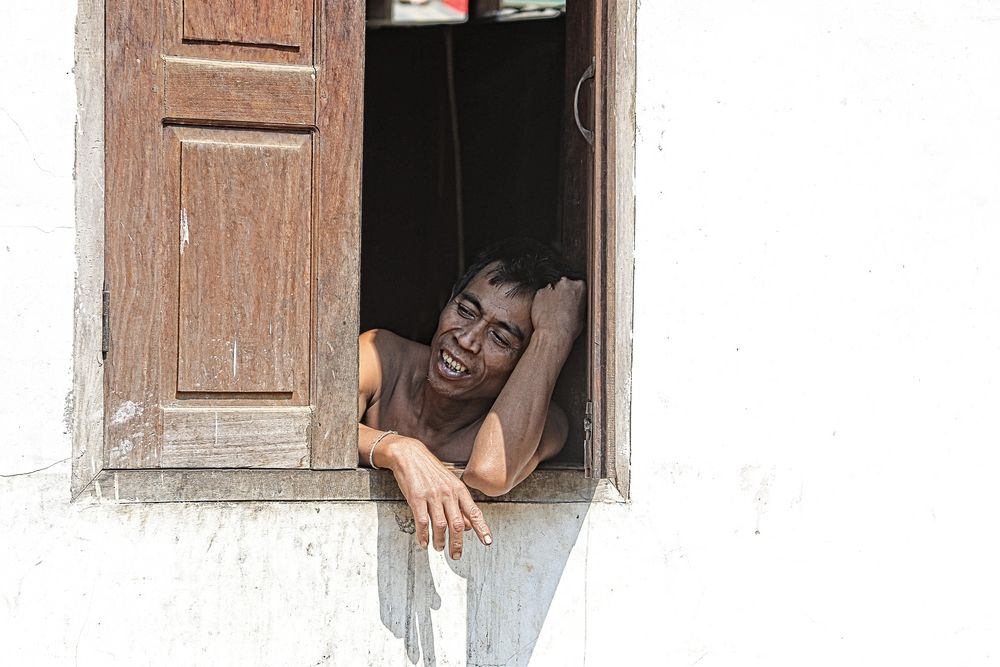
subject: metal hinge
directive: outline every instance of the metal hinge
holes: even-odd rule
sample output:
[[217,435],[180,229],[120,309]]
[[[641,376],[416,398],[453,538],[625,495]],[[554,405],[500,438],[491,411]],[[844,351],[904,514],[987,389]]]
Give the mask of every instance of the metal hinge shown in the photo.
[[102,292],[102,359],[106,359],[109,350],[110,342],[110,292],[105,281]]
[[593,429],[593,402],[589,399],[585,405],[585,413],[583,421],[584,435],[584,470],[586,478],[593,478],[594,474]]

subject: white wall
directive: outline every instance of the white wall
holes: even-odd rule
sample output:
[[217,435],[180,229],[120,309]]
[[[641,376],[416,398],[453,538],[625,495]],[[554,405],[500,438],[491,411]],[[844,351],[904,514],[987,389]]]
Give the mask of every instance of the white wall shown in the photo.
[[0,478],[0,647],[10,664],[409,664],[577,664],[608,665],[613,658],[673,665],[977,665],[1000,661],[1000,552],[994,540],[1000,375],[1000,305],[997,254],[1000,238],[1000,5],[981,1],[654,1],[639,8],[638,155],[632,505],[488,507],[498,544],[470,550],[459,564],[411,549],[392,505],[314,504],[116,506],[68,504],[70,446],[62,418],[70,380],[72,290],[73,8],[66,1],[0,8],[0,147],[0,368],[0,474],[9,475],[63,461],[43,472]]

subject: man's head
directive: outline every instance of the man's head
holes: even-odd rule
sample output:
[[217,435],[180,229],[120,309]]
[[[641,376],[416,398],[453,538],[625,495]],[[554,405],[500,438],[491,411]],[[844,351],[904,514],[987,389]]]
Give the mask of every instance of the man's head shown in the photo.
[[548,246],[534,239],[520,237],[508,239],[495,243],[479,253],[466,271],[456,283],[452,291],[452,298],[461,293],[478,274],[488,268],[487,274],[490,285],[506,285],[511,296],[522,294],[533,295],[538,289],[557,282],[562,276],[579,281],[585,277],[572,268],[566,260]]
[[533,332],[531,309],[535,291],[556,282],[563,276],[575,279],[582,278],[565,260],[547,246],[537,241],[519,238],[506,240],[491,246],[479,254],[464,275],[457,281],[450,301],[441,312],[437,330],[432,340],[428,379],[436,391],[443,394],[472,399],[493,399],[499,394],[528,344]]

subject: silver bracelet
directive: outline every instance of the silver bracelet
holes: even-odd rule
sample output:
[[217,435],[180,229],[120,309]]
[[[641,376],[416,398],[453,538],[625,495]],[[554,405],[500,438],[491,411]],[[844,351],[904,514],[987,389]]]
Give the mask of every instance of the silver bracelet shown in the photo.
[[375,440],[370,449],[369,460],[370,468],[375,469],[380,469],[374,463],[374,454],[376,446],[386,437],[390,435],[395,435],[399,434],[395,431],[391,430],[384,432]]

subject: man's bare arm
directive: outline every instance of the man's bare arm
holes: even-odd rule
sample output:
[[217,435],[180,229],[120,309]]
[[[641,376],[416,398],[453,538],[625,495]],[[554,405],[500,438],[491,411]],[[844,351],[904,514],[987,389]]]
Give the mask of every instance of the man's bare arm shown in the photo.
[[492,496],[502,495],[526,477],[540,461],[557,453],[565,442],[567,431],[565,418],[556,406],[550,406],[552,392],[562,368],[583,325],[582,307],[586,291],[585,283],[564,278],[558,284],[536,292],[531,314],[534,330],[528,346],[479,430],[463,479],[470,486]]

